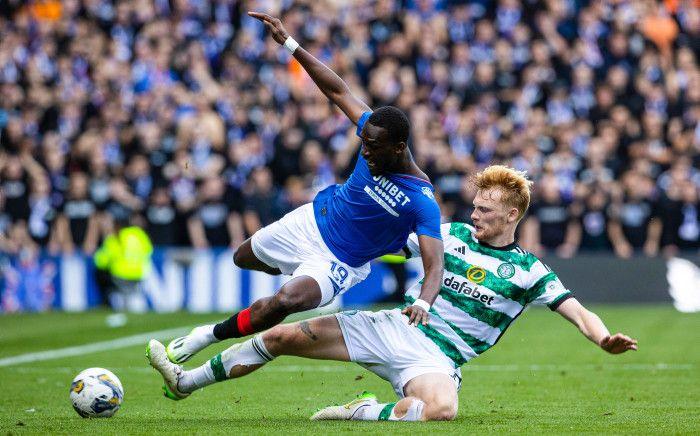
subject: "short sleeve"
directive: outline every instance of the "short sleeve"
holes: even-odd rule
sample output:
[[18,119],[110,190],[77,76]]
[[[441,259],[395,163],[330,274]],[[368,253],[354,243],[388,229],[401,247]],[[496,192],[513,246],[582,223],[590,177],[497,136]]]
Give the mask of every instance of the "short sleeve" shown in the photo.
[[431,200],[432,201],[423,201],[418,212],[416,223],[415,234],[419,236],[424,235],[432,237],[441,240],[442,238],[440,230],[441,216],[439,207],[435,201]]
[[[419,243],[418,239],[418,235],[415,233],[411,233],[408,238],[404,251],[408,258],[420,257],[421,256]],[[440,226],[442,238],[445,242],[445,251],[447,251],[447,246],[450,242],[450,240],[446,238],[450,231],[451,223],[445,223]]]
[[364,112],[359,119],[357,125],[356,135],[359,137],[366,122],[372,113],[373,112]]
[[528,290],[532,303],[536,305],[547,305],[551,310],[555,310],[562,302],[569,298],[573,297],[572,293],[565,287],[554,272],[549,269],[546,265],[539,261],[533,265],[532,272],[536,272],[537,270],[541,270],[541,274],[536,282]]

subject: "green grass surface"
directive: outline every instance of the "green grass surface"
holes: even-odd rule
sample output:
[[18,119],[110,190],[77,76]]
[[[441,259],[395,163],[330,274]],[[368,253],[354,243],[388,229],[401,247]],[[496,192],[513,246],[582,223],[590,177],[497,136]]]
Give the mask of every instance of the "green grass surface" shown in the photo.
[[[639,339],[640,351],[612,357],[590,345],[570,324],[546,309],[531,310],[522,315],[494,349],[464,366],[459,412],[456,421],[433,423],[310,422],[307,417],[322,405],[345,402],[364,389],[374,392],[384,401],[395,401],[389,384],[355,364],[280,358],[251,376],[211,386],[178,403],[162,398],[160,377],[148,366],[144,356],[145,343],[131,347],[43,361],[0,367],[0,434],[150,434],[161,433],[184,434],[324,434],[359,432],[370,434],[465,434],[503,432],[530,433],[697,433],[700,429],[700,315],[679,314],[669,307],[649,306],[593,306],[613,331],[622,331]],[[118,328],[106,327],[104,312],[0,316],[0,358],[108,340],[151,331],[202,323],[220,318],[216,315],[171,314],[130,315],[128,325]],[[68,396],[70,381],[80,370],[94,366],[109,368],[119,376],[125,388],[125,400],[120,411],[112,419],[81,419],[72,409]],[[195,358],[189,366],[197,365],[226,347],[220,343]]]

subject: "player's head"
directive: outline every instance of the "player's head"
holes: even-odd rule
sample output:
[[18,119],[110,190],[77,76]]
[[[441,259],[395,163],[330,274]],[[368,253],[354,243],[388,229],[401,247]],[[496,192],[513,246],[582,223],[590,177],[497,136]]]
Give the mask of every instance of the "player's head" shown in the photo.
[[365,124],[361,133],[362,143],[362,155],[367,162],[372,175],[377,175],[386,172],[393,172],[403,158],[403,154],[407,144],[410,128],[409,120],[400,109],[390,106],[386,106],[377,109],[370,116]]
[[515,228],[526,212],[530,202],[530,189],[532,182],[528,180],[525,173],[502,165],[492,165],[475,175],[472,180],[477,190],[474,200],[474,211],[471,216],[476,230],[475,238],[487,242],[505,233],[515,232]]

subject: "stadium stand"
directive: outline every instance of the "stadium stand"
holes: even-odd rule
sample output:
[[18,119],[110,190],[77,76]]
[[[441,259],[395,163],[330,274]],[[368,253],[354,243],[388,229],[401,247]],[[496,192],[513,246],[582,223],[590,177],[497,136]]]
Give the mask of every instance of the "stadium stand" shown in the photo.
[[472,2],[431,0],[326,1],[144,0],[26,1],[2,0],[0,12],[0,249],[13,254],[30,244],[53,253],[93,252],[115,218],[132,217],[148,230],[156,246],[237,246],[243,239],[349,174],[359,145],[347,120],[329,105],[286,51],[266,36],[262,24],[244,14],[248,10],[267,10],[282,17],[288,30],[306,48],[328,64],[374,107],[391,104],[406,110],[412,123],[411,147],[419,166],[427,171],[439,193],[444,220],[468,220],[471,200],[467,176],[490,163],[503,163],[527,171],[536,182],[534,205],[521,230],[520,244],[536,254],[569,257],[581,251],[611,251],[625,258],[636,252],[653,255],[700,248],[700,68],[700,1],[477,0]]

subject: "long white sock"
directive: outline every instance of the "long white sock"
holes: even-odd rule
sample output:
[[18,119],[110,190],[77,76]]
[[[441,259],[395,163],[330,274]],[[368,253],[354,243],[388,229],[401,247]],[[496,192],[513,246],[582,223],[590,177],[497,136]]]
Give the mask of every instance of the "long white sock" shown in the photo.
[[262,365],[276,358],[269,353],[265,346],[261,333],[253,338],[242,343],[233,345],[199,367],[192,370],[184,372],[178,383],[178,389],[184,392],[190,392],[217,382],[227,380],[232,367],[240,365],[246,366],[255,365]]
[[378,420],[401,421],[420,421],[425,402],[417,399],[413,399],[405,415],[399,418],[395,415],[394,410],[396,403],[377,403],[360,406],[353,415],[351,419],[356,420],[378,421]]
[[178,382],[178,390],[185,392],[192,392],[203,387],[207,386],[216,382],[213,371],[208,361],[206,363],[192,370],[183,372],[181,377]]

